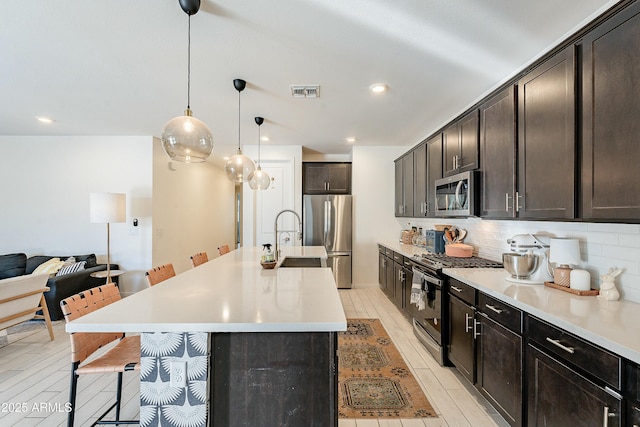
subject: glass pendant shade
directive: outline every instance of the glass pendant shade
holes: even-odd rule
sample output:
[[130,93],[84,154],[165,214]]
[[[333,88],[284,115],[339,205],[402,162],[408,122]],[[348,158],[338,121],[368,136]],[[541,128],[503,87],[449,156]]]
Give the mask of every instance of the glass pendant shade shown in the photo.
[[262,170],[260,164],[260,127],[264,121],[264,117],[255,117],[255,121],[258,126],[258,165],[255,171],[249,175],[249,185],[252,190],[264,190],[268,189],[270,184],[271,180],[267,173]]
[[200,5],[200,0],[178,0],[182,9],[188,16],[188,44],[187,67],[187,107],[184,115],[173,118],[164,127],[161,140],[163,148],[167,155],[173,160],[188,163],[204,162],[209,157],[213,150],[213,137],[211,132],[207,126],[201,121],[192,116],[192,112],[190,108],[190,91],[191,53],[191,16],[198,12]]
[[239,149],[236,155],[232,156],[225,164],[225,172],[230,180],[236,183],[241,183],[247,181],[256,168],[252,159],[242,154],[241,150]]
[[192,116],[191,110],[187,109],[184,116],[179,116],[172,119],[164,126],[162,137],[162,146],[167,155],[173,160],[189,163],[204,162],[212,152],[214,143],[212,134],[208,127],[200,120]]
[[267,173],[262,170],[259,165],[256,170],[249,176],[249,185],[251,189],[256,190],[264,190],[268,189],[271,181]]

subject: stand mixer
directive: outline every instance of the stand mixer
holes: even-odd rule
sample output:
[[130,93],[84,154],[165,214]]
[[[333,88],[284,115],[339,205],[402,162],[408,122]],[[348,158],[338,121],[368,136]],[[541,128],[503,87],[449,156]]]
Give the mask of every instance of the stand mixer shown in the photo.
[[[542,284],[546,281],[553,282],[553,276],[548,259],[550,243],[549,237],[545,236],[529,234],[518,234],[507,240],[510,246],[512,253],[507,253],[503,254],[503,264],[511,275],[505,279],[511,282],[523,284]],[[518,259],[526,259],[528,262],[528,268],[522,269],[521,265],[516,264]]]

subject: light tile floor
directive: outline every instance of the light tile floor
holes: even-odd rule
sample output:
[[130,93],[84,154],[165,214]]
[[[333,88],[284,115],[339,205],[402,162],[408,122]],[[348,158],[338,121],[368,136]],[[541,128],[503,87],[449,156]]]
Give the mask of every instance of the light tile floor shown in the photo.
[[[410,323],[379,289],[377,285],[339,291],[347,317],[379,318],[425,392],[438,414],[438,418],[417,419],[339,420],[339,427],[369,427],[506,426],[505,422],[485,400],[452,368],[442,368],[414,337]],[[19,341],[0,348],[0,426],[33,426],[50,427],[66,425],[66,413],[63,408],[68,399],[70,361],[68,336],[64,330],[64,321],[54,322],[55,341],[50,341],[44,324],[40,331]],[[90,381],[86,378],[80,378],[79,404],[76,426],[90,425],[98,414],[102,413],[111,400],[115,391],[114,376],[96,376]],[[138,418],[139,406],[138,398],[139,382],[136,372],[125,374],[123,418]]]

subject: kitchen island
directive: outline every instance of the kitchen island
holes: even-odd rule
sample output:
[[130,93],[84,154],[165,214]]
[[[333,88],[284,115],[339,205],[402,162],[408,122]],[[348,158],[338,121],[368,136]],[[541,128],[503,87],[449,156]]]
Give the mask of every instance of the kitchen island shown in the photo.
[[[261,250],[257,248],[240,248],[69,323],[67,332],[116,332],[141,333],[141,425],[238,426],[242,425],[337,426],[337,332],[346,330],[346,318],[331,271],[327,268],[289,268],[261,269],[260,262]],[[289,256],[327,258],[323,247],[283,247],[281,260]],[[186,386],[172,387],[170,381],[171,363],[187,361]]]

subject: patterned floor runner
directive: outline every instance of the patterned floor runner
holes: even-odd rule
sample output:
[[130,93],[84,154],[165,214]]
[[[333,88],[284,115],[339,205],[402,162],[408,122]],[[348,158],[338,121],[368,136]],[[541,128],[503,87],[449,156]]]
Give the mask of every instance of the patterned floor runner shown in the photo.
[[436,417],[437,415],[410,371],[379,320],[375,319],[347,319],[347,331],[339,334],[338,342],[339,352],[339,373],[338,408],[340,418],[417,418]]

